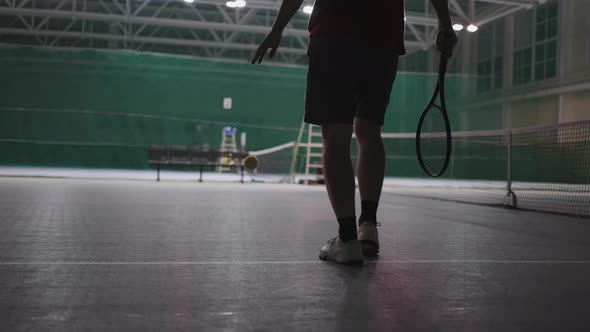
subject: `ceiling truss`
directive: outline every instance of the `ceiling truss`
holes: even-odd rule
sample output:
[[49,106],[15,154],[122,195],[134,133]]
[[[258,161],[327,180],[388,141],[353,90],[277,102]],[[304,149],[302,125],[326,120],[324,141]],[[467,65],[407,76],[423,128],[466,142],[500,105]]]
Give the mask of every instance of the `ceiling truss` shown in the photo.
[[[262,40],[272,24],[282,0],[247,0],[247,7],[238,9],[226,7],[226,0],[196,0],[192,3],[187,3],[182,0],[0,0],[0,43],[82,48],[119,49],[187,55],[197,57],[243,61],[249,58]],[[528,9],[546,0],[449,0],[449,6],[454,22],[481,26],[521,10]],[[407,5],[406,46],[410,52],[427,49],[432,46],[436,32],[437,20],[427,0],[408,0]],[[287,28],[276,62],[295,64],[304,64],[308,42],[307,23],[309,16],[300,11]],[[306,0],[304,5],[311,5],[312,1]],[[422,2],[416,10],[415,2]]]

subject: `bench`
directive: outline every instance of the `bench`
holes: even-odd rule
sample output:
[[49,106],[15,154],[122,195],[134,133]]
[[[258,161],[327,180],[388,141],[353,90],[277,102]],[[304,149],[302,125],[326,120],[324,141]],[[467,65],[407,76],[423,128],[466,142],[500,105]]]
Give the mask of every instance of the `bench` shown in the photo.
[[160,181],[160,170],[164,167],[195,167],[199,169],[199,182],[203,182],[203,172],[206,167],[221,167],[239,168],[241,175],[241,182],[244,183],[244,165],[240,162],[228,165],[219,163],[218,160],[222,158],[227,158],[231,160],[237,159],[241,160],[249,155],[244,152],[223,151],[206,149],[200,146],[185,146],[175,145],[171,146],[157,145],[150,145],[148,155],[148,165],[157,167],[157,181]]

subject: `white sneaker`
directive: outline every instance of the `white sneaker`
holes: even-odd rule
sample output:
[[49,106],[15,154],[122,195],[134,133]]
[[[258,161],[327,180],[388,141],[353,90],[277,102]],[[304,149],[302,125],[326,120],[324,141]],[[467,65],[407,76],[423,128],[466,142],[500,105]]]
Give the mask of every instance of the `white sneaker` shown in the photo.
[[358,231],[358,238],[361,243],[362,251],[364,255],[371,256],[376,256],[379,252],[379,242],[378,235],[377,224],[373,222],[364,222],[359,226]]
[[339,236],[328,241],[328,244],[323,247],[320,251],[319,258],[323,260],[336,261],[334,262],[345,264],[362,264],[364,260],[363,259],[362,250],[360,241],[356,240],[352,240],[345,243],[341,241]]

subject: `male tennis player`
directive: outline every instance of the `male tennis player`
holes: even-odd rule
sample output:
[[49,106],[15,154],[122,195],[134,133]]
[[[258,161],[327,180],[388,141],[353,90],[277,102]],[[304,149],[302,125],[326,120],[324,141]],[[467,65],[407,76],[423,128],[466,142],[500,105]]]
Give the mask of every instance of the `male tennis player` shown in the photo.
[[[342,0],[316,0],[309,24],[310,36],[309,63],[305,109],[305,122],[322,126],[323,148],[323,168],[328,194],[339,225],[338,235],[320,250],[319,258],[340,263],[361,263],[364,255],[376,255],[379,250],[376,213],[382,189],[385,170],[385,151],[381,135],[381,130],[393,83],[396,75],[399,56],[405,54],[404,37],[405,23],[404,0],[376,0],[364,1]],[[283,31],[304,0],[283,0],[278,16],[270,32],[255,53],[252,63],[260,63],[269,49],[271,59],[279,47]],[[438,50],[451,57],[457,38],[453,30],[448,9],[448,0],[431,0],[439,19],[439,30],[436,43]],[[351,138],[353,130],[357,137],[359,154],[357,167],[361,204],[361,212],[357,231],[355,208],[355,178],[350,152]]]

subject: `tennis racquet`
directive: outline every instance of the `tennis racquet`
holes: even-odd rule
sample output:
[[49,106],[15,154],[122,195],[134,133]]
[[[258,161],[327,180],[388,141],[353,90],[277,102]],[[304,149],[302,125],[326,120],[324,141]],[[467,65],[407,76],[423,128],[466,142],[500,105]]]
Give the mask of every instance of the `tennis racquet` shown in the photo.
[[[416,134],[416,151],[419,163],[424,172],[432,177],[438,177],[444,174],[448,166],[450,158],[452,146],[452,141],[451,130],[446,107],[444,89],[444,82],[447,65],[447,57],[442,53],[440,63],[437,86],[432,98],[420,117]],[[440,100],[440,104],[435,104],[438,97]]]

